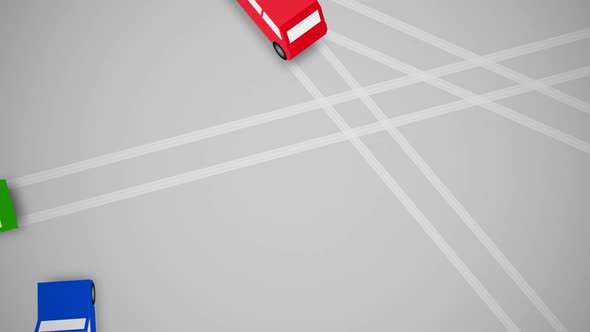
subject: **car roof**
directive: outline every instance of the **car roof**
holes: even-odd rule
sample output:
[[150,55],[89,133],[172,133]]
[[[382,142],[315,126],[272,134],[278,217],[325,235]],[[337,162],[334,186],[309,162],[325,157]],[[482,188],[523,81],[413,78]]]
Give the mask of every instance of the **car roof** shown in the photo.
[[257,0],[265,13],[266,12],[276,25],[281,26],[286,23],[302,11],[306,9],[311,5],[317,3],[317,0]]
[[38,283],[38,316],[40,321],[49,320],[57,320],[73,318],[87,318],[89,307],[92,305],[90,292],[92,280],[78,280],[76,281]]

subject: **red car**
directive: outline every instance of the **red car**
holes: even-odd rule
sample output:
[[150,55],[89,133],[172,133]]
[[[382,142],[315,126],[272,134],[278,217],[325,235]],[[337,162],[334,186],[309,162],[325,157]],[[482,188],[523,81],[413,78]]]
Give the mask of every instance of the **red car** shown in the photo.
[[281,58],[285,60],[292,59],[314,43],[327,33],[327,26],[325,23],[322,10],[317,0],[236,0],[250,16],[273,44],[274,49]]

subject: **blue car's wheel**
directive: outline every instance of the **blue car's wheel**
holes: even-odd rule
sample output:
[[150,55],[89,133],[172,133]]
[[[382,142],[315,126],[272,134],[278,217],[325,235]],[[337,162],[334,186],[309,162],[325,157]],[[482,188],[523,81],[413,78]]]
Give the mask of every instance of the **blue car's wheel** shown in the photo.
[[92,283],[91,290],[91,297],[92,303],[94,306],[95,302],[95,287],[94,283]]

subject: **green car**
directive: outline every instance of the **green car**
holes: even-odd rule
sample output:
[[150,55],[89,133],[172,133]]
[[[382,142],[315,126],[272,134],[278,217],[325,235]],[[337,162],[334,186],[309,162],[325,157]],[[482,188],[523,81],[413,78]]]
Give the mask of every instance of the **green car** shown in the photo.
[[3,232],[18,228],[17,218],[13,207],[8,188],[6,180],[0,180],[0,232]]

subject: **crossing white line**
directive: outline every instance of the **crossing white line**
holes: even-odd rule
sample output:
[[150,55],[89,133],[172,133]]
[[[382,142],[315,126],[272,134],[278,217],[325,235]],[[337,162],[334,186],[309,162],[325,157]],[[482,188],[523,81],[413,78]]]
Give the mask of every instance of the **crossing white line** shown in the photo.
[[341,134],[334,134],[295,144],[242,158],[178,175],[106,194],[38,212],[20,218],[23,226],[34,224],[65,216],[106,205],[170,188],[202,179],[244,168],[288,156],[293,155],[343,141],[344,139]]
[[[19,223],[21,227],[48,221],[128,199],[141,196],[161,190],[174,187],[221,174],[304,152],[335,144],[347,140],[348,136],[342,133],[337,133],[310,140],[219,164],[144,184],[120,190],[33,213],[19,217]],[[440,105],[409,114],[393,118],[383,122],[378,122],[366,125],[354,129],[348,134],[360,137],[380,132],[389,126],[396,127],[410,124],[466,109],[472,107],[474,103],[464,100],[460,100],[443,105]],[[549,85],[559,84],[586,77],[590,77],[590,66],[544,78],[542,82]],[[530,91],[529,87],[519,85],[512,87],[488,93],[482,96],[484,101],[493,101],[518,95]]]
[[[196,142],[229,133],[302,114],[319,108],[319,104],[314,101],[310,101],[258,115],[249,117],[165,139],[110,153],[62,166],[16,178],[11,180],[12,186],[16,189],[37,184],[112,164]],[[490,61],[501,61],[590,38],[590,29],[585,29],[500,51],[481,57]],[[366,93],[372,95],[389,91],[398,88],[421,82],[418,77],[408,76],[371,85],[365,88]],[[433,76],[440,77],[477,67],[473,61],[462,61],[457,63],[444,66],[427,71]],[[358,98],[357,90],[339,93],[326,98],[327,102],[334,104],[347,102]]]
[[[557,317],[516,268],[501,251],[456,197],[418,153],[407,140],[399,130],[391,126],[387,126],[387,131],[397,144],[399,144],[407,155],[438,192],[453,209],[463,222],[472,232],[484,247],[531,302],[547,320],[553,320],[559,322]],[[324,44],[319,44],[318,46],[321,52],[332,66],[347,83],[351,89],[361,89],[360,85],[331,50]],[[377,104],[366,94],[361,94],[361,100],[379,122],[387,120],[387,116]]]
[[490,62],[499,62],[507,60],[514,57],[506,57],[518,49],[518,52],[523,52],[523,55],[539,52],[549,48],[553,48],[580,41],[590,37],[590,28],[583,29],[564,34],[523,45],[484,56],[480,56],[474,61],[466,61],[473,65],[473,62],[489,61]]
[[[433,46],[446,51],[461,58],[468,59],[497,74],[527,86],[563,103],[590,115],[590,105],[580,100],[551,87],[536,82],[524,75],[490,60],[478,58],[476,54],[441,38],[440,38],[353,0],[332,0],[361,14],[380,22],[392,28],[405,33]],[[461,217],[466,224],[524,293],[556,332],[568,331],[566,327],[548,307],[530,286],[522,276],[490,239],[432,171],[423,163],[422,167],[434,185]],[[486,109],[522,125],[551,137],[590,154],[590,145],[576,138],[500,105],[493,103],[484,105]],[[432,83],[440,88],[463,98],[469,98],[473,96],[470,92],[438,79],[434,79]],[[365,54],[369,57],[369,53],[379,56],[376,52],[369,52]],[[394,64],[391,60],[386,62]],[[359,51],[363,48],[355,48]]]
[[[405,207],[419,225],[467,282],[490,309],[508,331],[521,331],[508,315],[466,265],[422,212],[415,204],[372,153],[359,137],[348,134],[347,138],[377,174],[383,182]],[[318,102],[322,98],[322,94],[306,75],[295,63],[289,64],[291,70],[301,83]],[[323,108],[327,114],[343,133],[350,133],[350,128],[343,119],[337,112],[331,104],[321,102]]]
[[[327,40],[346,48],[384,65],[412,76],[416,76],[426,83],[430,84],[442,90],[471,102],[478,102],[484,108],[494,113],[530,129],[538,132],[586,153],[590,154],[590,144],[561,131],[494,102],[488,102],[481,100],[482,96],[478,96],[471,92],[458,86],[445,81],[439,78],[400,61],[383,53],[370,48],[356,41],[331,31],[326,36]],[[529,84],[525,84],[531,88],[534,88]]]
[[460,58],[466,59],[492,72],[521,84],[529,85],[532,89],[572,107],[584,113],[590,114],[590,105],[582,100],[568,95],[554,88],[540,85],[530,78],[516,71],[495,62],[479,57],[474,53],[439,37],[433,35],[420,29],[354,0],[332,0],[335,2],[358,13],[392,28],[402,32],[420,40],[430,45],[443,50]]

